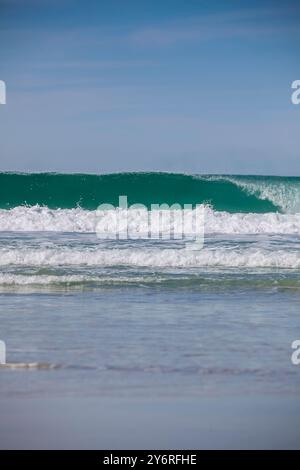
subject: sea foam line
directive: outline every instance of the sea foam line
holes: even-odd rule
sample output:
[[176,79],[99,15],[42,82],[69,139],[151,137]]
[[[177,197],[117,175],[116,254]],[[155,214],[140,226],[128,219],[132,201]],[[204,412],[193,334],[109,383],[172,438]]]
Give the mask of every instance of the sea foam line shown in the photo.
[[154,267],[160,268],[169,267],[175,268],[186,267],[220,267],[251,268],[300,268],[300,251],[273,250],[273,251],[263,248],[252,248],[235,249],[221,248],[214,249],[206,248],[197,251],[191,251],[187,249],[128,248],[100,249],[49,248],[27,249],[0,249],[0,265],[4,267],[9,265],[24,266],[119,266]]
[[[99,221],[99,212],[84,210],[80,208],[68,209],[50,209],[46,207],[35,206],[31,207],[21,206],[8,210],[0,209],[0,231],[45,231],[91,233],[95,232]],[[262,234],[267,233],[290,234],[300,234],[300,213],[294,214],[266,213],[262,214],[250,213],[231,213],[215,211],[208,206],[205,206],[204,215],[204,227],[205,233],[242,234]],[[128,227],[129,231],[133,231],[138,223],[141,233],[148,230],[148,226],[143,226],[143,216],[142,212],[135,209],[129,209],[126,214]],[[166,220],[163,227],[152,227],[162,232],[168,232],[176,233],[178,227],[171,217],[169,224]],[[113,230],[115,212],[107,210],[105,216],[105,221],[109,231],[109,226]],[[185,217],[189,218],[193,218],[193,210],[189,210],[185,212]]]

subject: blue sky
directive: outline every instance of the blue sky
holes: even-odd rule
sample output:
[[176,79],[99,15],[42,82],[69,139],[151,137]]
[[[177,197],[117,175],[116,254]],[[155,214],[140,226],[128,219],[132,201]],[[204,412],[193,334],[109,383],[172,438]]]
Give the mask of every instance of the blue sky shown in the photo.
[[27,171],[111,172],[120,171],[180,171],[192,173],[300,174],[299,141],[300,107],[291,104],[291,83],[300,77],[300,3],[296,1],[240,1],[162,0],[158,1],[112,0],[0,0],[0,79],[5,80],[7,88],[7,105],[0,105],[0,171]]

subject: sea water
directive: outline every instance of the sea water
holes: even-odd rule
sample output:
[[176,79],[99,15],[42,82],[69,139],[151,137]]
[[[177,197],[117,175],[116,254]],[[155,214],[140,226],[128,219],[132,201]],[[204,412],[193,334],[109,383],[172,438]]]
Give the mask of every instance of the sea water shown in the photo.
[[[263,397],[293,400],[300,394],[300,368],[291,362],[293,340],[300,339],[300,240],[299,179],[224,177],[183,177],[166,175],[166,185],[184,185],[188,203],[198,195],[198,202],[205,206],[205,235],[203,249],[193,249],[193,239],[100,239],[95,232],[96,203],[114,202],[116,194],[126,194],[125,175],[120,176],[120,188],[113,175],[114,192],[110,187],[106,202],[100,177],[89,176],[51,175],[13,175],[5,174],[2,179],[19,178],[18,198],[8,204],[9,190],[2,187],[0,218],[0,339],[6,342],[7,364],[0,371],[0,400],[26,399],[43,400],[47,403],[54,399],[78,399],[84,405],[88,399],[125,398],[206,400],[209,396],[221,401],[226,397]],[[152,197],[142,189],[144,183],[158,176],[148,176],[129,175],[128,194],[136,184],[137,195],[132,201],[147,204]],[[65,192],[60,201],[50,178],[64,179]],[[129,224],[135,225],[137,212],[132,209],[129,213]],[[79,183],[77,196],[73,194],[75,182]],[[183,204],[185,193],[182,189],[179,199]],[[94,190],[89,203],[87,191]],[[166,190],[159,187],[153,196]],[[176,202],[174,194],[167,202]]]

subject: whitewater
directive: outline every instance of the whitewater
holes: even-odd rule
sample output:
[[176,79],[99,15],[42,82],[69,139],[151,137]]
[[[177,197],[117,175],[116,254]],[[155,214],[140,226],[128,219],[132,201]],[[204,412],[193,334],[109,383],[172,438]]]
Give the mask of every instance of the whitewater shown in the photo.
[[258,248],[243,248],[235,249],[224,247],[211,249],[205,248],[198,251],[184,248],[179,249],[165,248],[133,248],[87,249],[61,248],[11,249],[0,249],[0,257],[2,266],[13,265],[22,266],[75,266],[79,265],[96,266],[124,266],[151,267],[219,267],[255,267],[300,268],[300,251],[288,251],[281,249],[275,250]]
[[[96,232],[98,223],[100,219],[100,213],[96,209],[95,211],[85,210],[81,208],[67,209],[50,209],[47,207],[36,206],[30,207],[22,206],[6,210],[0,208],[0,231],[45,231],[68,232]],[[247,213],[230,213],[223,211],[216,211],[208,206],[204,206],[204,221],[206,233],[243,234],[275,233],[300,234],[300,213],[294,214],[284,214],[271,212],[263,214]],[[132,232],[140,217],[139,225],[142,233],[146,232],[146,224],[143,228],[143,223],[142,218],[143,212],[137,209],[128,209],[126,212],[126,217],[128,221],[128,227]],[[105,216],[108,228],[113,225],[114,214],[114,210],[107,210],[105,214],[101,213],[101,217]],[[169,225],[163,227],[165,232],[169,231],[176,234],[176,224],[172,224],[172,218]],[[193,217],[193,209],[184,211],[187,218]],[[160,230],[159,225],[153,229]],[[158,218],[153,217],[154,220]]]

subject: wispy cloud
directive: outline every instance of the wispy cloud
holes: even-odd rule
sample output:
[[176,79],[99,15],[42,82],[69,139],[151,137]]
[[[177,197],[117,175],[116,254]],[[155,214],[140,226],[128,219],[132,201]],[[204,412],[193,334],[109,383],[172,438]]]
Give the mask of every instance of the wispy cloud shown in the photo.
[[[263,7],[243,8],[225,11],[219,10],[213,13],[205,13],[193,17],[175,18],[162,22],[150,24],[143,23],[139,26],[127,25],[127,27],[103,27],[93,26],[57,28],[52,29],[35,26],[34,28],[23,25],[14,28],[0,27],[0,34],[8,38],[13,38],[18,42],[22,40],[28,41],[33,37],[38,36],[43,47],[49,44],[56,46],[63,44],[71,48],[79,47],[81,49],[87,46],[94,48],[99,47],[121,46],[125,47],[129,45],[144,46],[169,46],[187,42],[198,42],[224,38],[256,38],[262,36],[267,36],[279,34],[299,34],[300,4],[293,5],[277,6],[270,8]],[[17,0],[5,0],[8,2]]]
[[151,60],[100,60],[96,58],[93,60],[75,60],[53,61],[34,63],[33,67],[37,69],[45,70],[51,69],[72,70],[78,69],[83,70],[111,70],[131,68],[150,66],[154,66],[155,62]]
[[289,7],[288,6],[269,9],[264,8],[256,9],[251,9],[228,12],[219,12],[212,14],[206,14],[201,16],[168,22],[161,24],[144,27],[136,30],[129,34],[128,38],[131,42],[140,46],[168,46],[185,42],[196,42],[224,38],[253,38],[264,35],[272,35],[279,33],[299,34],[300,6]]

